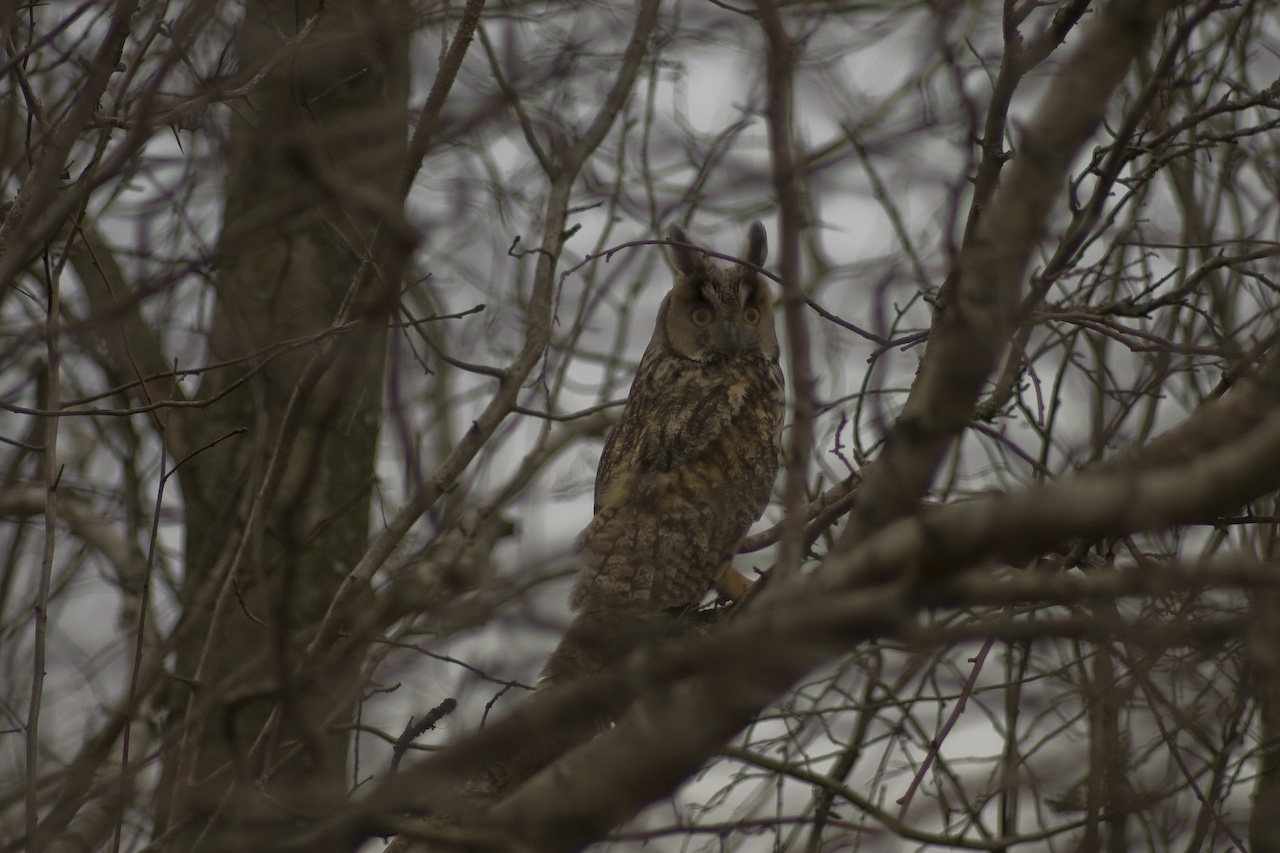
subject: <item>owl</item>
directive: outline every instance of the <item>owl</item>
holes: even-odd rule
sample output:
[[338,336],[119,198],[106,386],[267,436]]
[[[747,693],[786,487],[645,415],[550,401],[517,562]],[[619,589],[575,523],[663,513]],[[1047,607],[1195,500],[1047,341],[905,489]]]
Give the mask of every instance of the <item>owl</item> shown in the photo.
[[[577,541],[581,566],[570,603],[578,613],[565,640],[544,669],[544,678],[555,680],[595,669],[634,646],[636,638],[615,636],[626,626],[628,634],[660,614],[697,606],[714,583],[731,597],[737,597],[749,583],[728,566],[745,535],[766,508],[778,470],[785,395],[769,287],[755,269],[743,264],[721,267],[693,247],[683,230],[672,228],[668,236],[676,280],[659,307],[654,333],[643,356],[620,420],[606,439],[596,478],[594,516]],[[762,223],[751,224],[740,257],[758,268],[767,258],[767,239]]]

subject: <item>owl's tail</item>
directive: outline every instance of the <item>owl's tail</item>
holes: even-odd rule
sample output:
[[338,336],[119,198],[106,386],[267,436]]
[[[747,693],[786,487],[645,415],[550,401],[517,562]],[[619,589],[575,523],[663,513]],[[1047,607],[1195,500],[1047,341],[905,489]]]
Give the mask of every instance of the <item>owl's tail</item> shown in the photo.
[[542,671],[538,687],[540,691],[594,674],[620,660],[645,643],[675,634],[682,629],[682,620],[667,611],[647,611],[629,607],[584,610],[575,616],[562,640],[550,656]]

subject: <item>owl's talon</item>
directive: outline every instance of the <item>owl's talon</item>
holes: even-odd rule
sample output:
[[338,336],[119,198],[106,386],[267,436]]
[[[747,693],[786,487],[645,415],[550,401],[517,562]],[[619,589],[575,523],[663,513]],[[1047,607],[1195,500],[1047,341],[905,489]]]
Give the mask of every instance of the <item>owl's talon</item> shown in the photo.
[[736,570],[728,567],[724,572],[714,579],[713,584],[718,594],[723,597],[737,602],[742,601],[749,590],[753,587],[755,582]]

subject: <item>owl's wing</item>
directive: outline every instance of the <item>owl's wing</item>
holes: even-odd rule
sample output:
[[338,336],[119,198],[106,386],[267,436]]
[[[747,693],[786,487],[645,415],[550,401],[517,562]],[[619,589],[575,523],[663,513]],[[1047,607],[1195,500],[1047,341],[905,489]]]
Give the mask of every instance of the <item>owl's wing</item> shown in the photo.
[[[617,448],[619,433],[623,431],[625,419],[608,432],[598,466],[594,490],[594,498],[593,515],[599,513],[610,485],[615,476],[615,469],[619,467]],[[624,419],[626,413],[624,407]]]

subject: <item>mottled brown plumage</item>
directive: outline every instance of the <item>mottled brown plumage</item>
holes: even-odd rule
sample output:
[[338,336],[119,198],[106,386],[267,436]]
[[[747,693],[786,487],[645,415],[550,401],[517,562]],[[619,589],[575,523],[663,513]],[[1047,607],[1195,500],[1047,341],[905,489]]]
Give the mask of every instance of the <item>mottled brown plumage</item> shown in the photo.
[[[577,541],[582,565],[570,603],[580,613],[543,673],[549,681],[587,673],[635,645],[635,633],[651,634],[667,610],[697,606],[725,569],[751,524],[762,515],[777,475],[784,394],[769,286],[755,271],[739,263],[722,268],[692,247],[682,230],[673,227],[671,256],[678,276],[659,309],[655,331],[639,367],[619,423],[608,436],[597,473],[594,517]],[[750,228],[740,258],[759,267],[766,260],[767,245],[764,227],[757,221]]]

